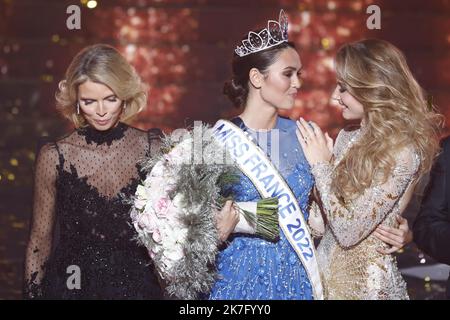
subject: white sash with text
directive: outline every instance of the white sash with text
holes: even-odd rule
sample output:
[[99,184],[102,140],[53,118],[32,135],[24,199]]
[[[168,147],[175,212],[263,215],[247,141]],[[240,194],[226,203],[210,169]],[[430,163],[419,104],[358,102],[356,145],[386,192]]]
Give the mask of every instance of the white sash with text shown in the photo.
[[313,294],[315,299],[323,299],[323,290],[317,262],[315,248],[303,214],[295,196],[289,186],[270,160],[268,158],[263,150],[252,142],[245,132],[229,121],[223,120],[219,120],[215,125],[213,129],[213,133],[217,140],[223,145],[240,169],[252,182],[260,194],[262,198],[277,197],[279,201],[279,223],[287,239],[296,252],[307,273],[313,289]]

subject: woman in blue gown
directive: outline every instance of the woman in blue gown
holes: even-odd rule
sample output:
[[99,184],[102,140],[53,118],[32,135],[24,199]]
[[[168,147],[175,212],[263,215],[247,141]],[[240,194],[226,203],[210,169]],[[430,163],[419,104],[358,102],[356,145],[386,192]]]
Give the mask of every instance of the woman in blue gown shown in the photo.
[[[269,299],[281,300],[294,299],[307,300],[312,299],[312,288],[306,272],[296,253],[282,231],[280,229],[280,240],[275,243],[257,237],[253,237],[245,234],[236,234],[229,238],[230,243],[219,255],[217,259],[217,268],[221,279],[217,281],[210,295],[210,299]],[[294,121],[277,116],[274,129],[278,129],[279,139],[279,161],[273,161],[276,167],[289,185],[301,207],[303,213],[307,214],[307,210],[309,195],[313,182],[309,166],[304,156],[295,134],[296,127]],[[224,190],[225,195],[232,195],[236,202],[251,202],[260,200],[261,198],[253,183],[242,173],[239,183],[235,184]],[[262,132],[248,128],[240,117],[232,119],[232,122],[251,135],[270,158],[273,150],[271,143],[273,130]]]
[[[293,44],[287,40],[287,18],[281,11],[279,22],[270,21],[267,29],[259,30],[257,38],[249,39],[256,34],[251,32],[243,45],[237,48],[233,60],[233,79],[224,85],[224,92],[237,107],[244,107],[243,113],[231,121],[242,130],[248,132],[254,141],[265,153],[288,184],[300,205],[302,212],[306,215],[309,196],[313,183],[309,166],[303,154],[295,134],[296,126],[294,121],[278,116],[278,110],[288,110],[292,108],[300,85],[301,60]],[[276,242],[271,242],[258,237],[246,234],[234,234],[229,240],[227,247],[219,253],[216,263],[219,277],[210,294],[209,299],[313,299],[313,290],[306,271],[295,251],[280,227],[280,239]],[[242,174],[239,182],[223,190],[225,196],[231,195],[236,202],[256,202],[262,198],[250,179]],[[259,49],[249,44],[260,44]]]

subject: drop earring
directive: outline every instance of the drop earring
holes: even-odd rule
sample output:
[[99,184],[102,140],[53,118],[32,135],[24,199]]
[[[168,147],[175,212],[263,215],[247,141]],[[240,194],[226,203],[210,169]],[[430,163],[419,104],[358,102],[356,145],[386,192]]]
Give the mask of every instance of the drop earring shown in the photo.
[[77,103],[77,113],[79,116],[80,113],[80,109],[78,101]]

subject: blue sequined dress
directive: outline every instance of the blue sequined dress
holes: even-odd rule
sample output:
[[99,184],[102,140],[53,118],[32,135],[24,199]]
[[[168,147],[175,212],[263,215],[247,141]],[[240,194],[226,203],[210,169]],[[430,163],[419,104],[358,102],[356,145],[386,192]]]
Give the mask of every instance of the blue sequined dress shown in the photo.
[[[268,299],[285,300],[289,299],[306,300],[313,300],[312,288],[306,272],[298,256],[280,229],[280,239],[276,244],[257,237],[241,234],[232,235],[228,246],[219,253],[216,261],[220,278],[214,285],[209,298],[226,300],[233,299],[270,300]],[[279,143],[272,136],[277,137],[273,130],[256,132],[246,127],[241,118],[234,118],[232,122],[251,134],[273,162],[287,182],[298,200],[303,213],[307,215],[307,207],[309,195],[313,184],[310,168],[295,134],[296,126],[294,121],[280,117],[278,117],[275,129],[278,129],[279,137]],[[232,194],[235,202],[243,202],[258,201],[261,196],[248,178],[242,174],[240,182],[231,186],[225,190],[226,195]],[[273,143],[278,143],[278,161],[272,155],[277,146],[272,146]]]

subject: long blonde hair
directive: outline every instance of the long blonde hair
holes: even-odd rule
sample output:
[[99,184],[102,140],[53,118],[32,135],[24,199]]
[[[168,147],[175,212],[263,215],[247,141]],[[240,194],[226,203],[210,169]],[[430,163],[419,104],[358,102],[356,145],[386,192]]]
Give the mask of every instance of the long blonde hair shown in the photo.
[[394,156],[399,149],[411,144],[420,157],[419,177],[430,170],[434,159],[439,149],[439,129],[442,125],[442,116],[435,112],[433,107],[427,103],[422,89],[414,78],[401,51],[391,44],[382,40],[370,39],[344,45],[338,50],[335,61],[338,83],[362,104],[364,108],[364,132],[362,138],[356,143],[351,148],[336,167],[332,184],[332,189],[342,201],[353,199],[371,185],[384,183],[395,166]]
[[88,125],[82,115],[77,113],[77,106],[78,86],[89,80],[93,82],[101,83],[109,87],[120,100],[124,101],[125,107],[119,120],[125,122],[130,119],[145,108],[147,103],[147,86],[141,79],[135,70],[115,48],[105,44],[97,44],[85,48],[75,56],[67,70],[65,75],[65,79],[60,82],[58,90],[55,95],[57,102],[57,110],[65,117],[72,121],[75,127],[82,127]]

